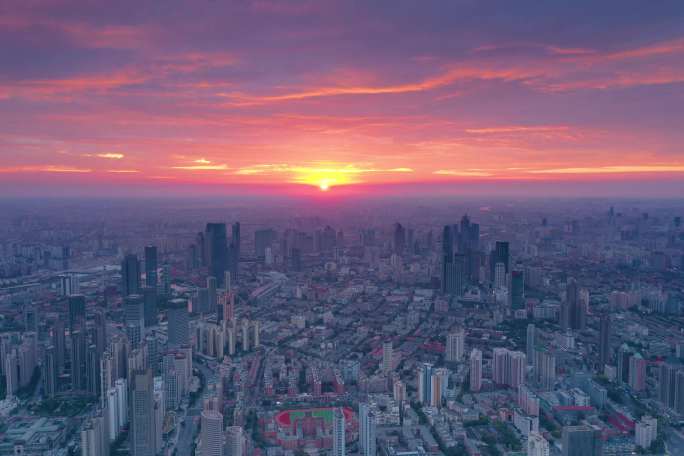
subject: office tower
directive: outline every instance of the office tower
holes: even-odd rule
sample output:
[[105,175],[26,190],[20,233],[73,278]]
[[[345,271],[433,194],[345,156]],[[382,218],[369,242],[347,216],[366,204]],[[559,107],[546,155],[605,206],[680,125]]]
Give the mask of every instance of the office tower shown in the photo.
[[230,426],[226,428],[226,448],[227,456],[246,456],[246,452],[245,445],[246,441],[243,429],[241,426]]
[[432,364],[428,363],[424,363],[419,367],[418,374],[418,402],[426,405],[430,403],[431,397],[431,386],[432,368]]
[[578,284],[574,278],[570,278],[567,283],[566,288],[566,296],[561,304],[560,325],[563,330],[584,330],[586,326],[586,318],[587,308],[585,300],[581,298]]
[[346,456],[346,446],[345,423],[345,417],[342,408],[336,407],[333,412],[333,441],[332,456]]
[[495,278],[495,268],[497,263],[503,264],[504,270],[504,275],[509,273],[510,264],[509,245],[508,241],[496,241],[495,245],[495,249],[491,252],[490,257],[490,272],[492,280]]
[[395,223],[393,226],[393,252],[399,255],[405,252],[406,245],[406,235],[404,227],[399,223]]
[[55,351],[56,371],[58,376],[62,375],[65,371],[66,348],[64,320],[58,319],[54,323],[52,329],[52,344],[54,347]]
[[454,246],[453,235],[451,226],[447,225],[443,227],[442,242],[441,274],[441,289],[442,293],[447,293],[447,277],[452,273],[448,271],[450,263],[453,263]]
[[105,417],[101,416],[96,416],[88,419],[85,423],[81,432],[81,456],[107,456],[109,453],[109,444],[108,431]]
[[392,340],[387,340],[389,341],[384,341],[382,346],[383,350],[382,355],[382,361],[381,368],[384,373],[389,373],[393,368],[393,351]]
[[217,292],[217,280],[214,276],[209,276],[206,280],[207,288],[206,286],[207,294],[207,311],[210,313],[216,312],[218,299]]
[[145,260],[145,270],[146,282],[145,280],[146,287],[156,289],[158,285],[158,281],[157,272],[158,267],[157,246],[146,246],[144,250]]
[[256,257],[261,259],[265,258],[266,253],[266,249],[271,246],[271,245],[275,239],[275,231],[269,228],[270,229],[263,229],[255,231],[255,253]]
[[223,421],[223,415],[215,410],[205,410],[201,412],[201,437],[200,456],[223,456],[224,448]]
[[86,314],[85,307],[86,305],[85,300],[85,296],[81,295],[73,295],[68,298],[69,324],[69,328],[71,332],[77,329],[85,330]]
[[470,386],[470,392],[479,392],[481,388],[482,384],[482,352],[478,349],[473,349],[470,355],[470,372],[469,376]]
[[526,363],[526,357],[524,353],[517,351],[510,351],[504,348],[498,347],[493,350],[493,382],[500,385],[506,385],[517,389],[520,385],[524,384],[524,378]]
[[101,362],[101,356],[97,349],[96,345],[92,344],[87,347],[85,379],[86,387],[86,391],[93,396],[99,397],[101,390],[101,376],[100,372]]
[[368,403],[359,403],[359,445],[362,456],[376,456],[376,421],[375,416]]
[[209,271],[209,275],[217,278],[217,280],[222,280],[228,267],[228,250],[226,225],[223,223],[207,223],[204,237],[204,247],[205,263]]
[[603,314],[600,316],[599,327],[599,362],[601,370],[605,365],[610,363],[611,354],[610,341],[611,322],[609,314]]
[[527,361],[528,365],[533,365],[535,360],[535,341],[536,329],[534,324],[530,323],[527,327],[526,336],[526,351]]
[[657,437],[657,419],[650,416],[644,416],[641,420],[636,423],[635,430],[635,441],[636,445],[644,449],[648,449]]
[[507,288],[507,277],[504,263],[500,262],[497,262],[494,267],[494,287],[498,289],[503,288]]
[[659,367],[658,384],[658,400],[666,407],[673,409],[675,408],[676,391],[676,380],[678,371],[674,366],[664,363]]
[[20,378],[19,373],[18,358],[16,349],[12,349],[5,357],[5,362],[3,368],[5,375],[5,384],[6,398],[14,397],[20,387]]
[[675,375],[674,400],[674,407],[671,407],[679,414],[684,416],[684,371],[679,369]]
[[564,426],[562,432],[562,440],[563,456],[602,456],[602,442],[600,438],[600,431],[588,425],[580,425],[578,426]]
[[226,336],[228,344],[228,354],[231,356],[235,355],[236,349],[236,330],[234,326],[229,326],[227,329],[227,334]]
[[72,390],[77,391],[83,391],[86,387],[86,364],[87,350],[85,334],[79,330],[75,330],[70,334],[71,346],[71,372]]
[[535,349],[535,379],[538,385],[541,389],[548,390],[552,389],[556,380],[556,359],[554,354],[545,350]]
[[136,254],[129,254],[124,257],[121,267],[122,287],[121,296],[127,296],[133,294],[139,294],[141,286],[141,278],[140,263]]
[[170,267],[167,263],[162,266],[161,289],[161,294],[165,296],[169,296],[171,291],[171,276]]
[[465,255],[456,253],[450,260],[444,257],[443,272],[443,281],[442,288],[444,293],[453,294],[457,296],[463,296],[466,285],[466,259]]
[[157,429],[154,410],[154,380],[152,370],[148,370],[144,372],[134,372],[131,374],[133,379],[131,385],[129,413],[130,413],[130,431],[129,449],[133,456],[155,456],[158,450],[157,445],[157,434],[162,429]]
[[153,288],[148,286],[142,289],[143,295],[142,294],[143,306],[143,318],[144,326],[146,327],[157,326],[157,315],[158,311],[157,306],[158,296],[156,287]]
[[465,343],[465,332],[463,328],[458,328],[458,329],[447,334],[446,345],[445,349],[446,355],[446,361],[451,362],[461,362],[463,358]]
[[134,321],[125,324],[125,332],[128,340],[130,344],[131,348],[135,349],[139,348],[142,340],[143,326],[141,326],[141,322]]
[[92,342],[97,346],[98,353],[102,354],[105,350],[107,345],[107,326],[106,315],[105,310],[101,308],[97,308],[94,312],[93,317]]
[[145,311],[144,307],[143,296],[136,294],[125,296],[123,304],[124,316],[124,321],[126,325],[130,324],[134,324],[144,328],[144,323]]
[[618,383],[625,383],[629,381],[629,373],[630,359],[633,353],[632,349],[630,349],[628,345],[624,344],[618,349],[617,356],[616,379]]
[[524,274],[522,270],[513,270],[511,273],[511,306],[513,310],[524,309],[525,307],[524,279]]
[[169,306],[167,311],[168,329],[168,345],[171,347],[185,346],[189,344],[189,316],[187,306],[187,301],[180,299],[176,299],[169,302]]
[[46,347],[44,359],[42,367],[43,392],[45,397],[51,399],[55,397],[58,391],[58,379],[56,355],[55,347],[53,345]]
[[635,354],[635,355],[629,358],[629,365],[628,382],[631,389],[636,392],[643,391],[646,387],[646,361],[639,352]]
[[532,432],[528,435],[527,456],[550,456],[550,450],[548,441],[540,434],[537,432]]
[[231,280],[233,283],[237,283],[239,274],[239,262],[241,254],[241,242],[240,223],[236,222],[232,224],[231,235],[232,233],[229,249],[229,270],[231,274]]

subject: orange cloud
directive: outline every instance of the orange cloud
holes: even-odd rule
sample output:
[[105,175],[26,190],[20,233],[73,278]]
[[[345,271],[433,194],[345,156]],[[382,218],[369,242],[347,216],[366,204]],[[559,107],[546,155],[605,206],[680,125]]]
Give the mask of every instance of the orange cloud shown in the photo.
[[89,173],[93,171],[91,169],[87,169],[62,165],[38,165],[34,166],[21,166],[0,168],[0,172],[5,173],[45,172],[50,173]]
[[673,164],[675,165],[623,165],[607,166],[585,167],[574,167],[530,170],[526,172],[534,174],[615,174],[638,173],[675,173],[684,172],[684,165]]

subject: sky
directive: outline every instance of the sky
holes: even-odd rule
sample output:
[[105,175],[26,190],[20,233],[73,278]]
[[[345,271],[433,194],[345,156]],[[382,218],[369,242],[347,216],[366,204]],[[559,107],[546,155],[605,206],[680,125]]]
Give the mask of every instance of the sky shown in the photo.
[[266,194],[301,193],[502,193],[611,195],[678,196],[684,188],[684,1],[540,1],[374,1],[178,0],[101,2],[52,0],[17,0],[0,2],[0,195],[188,194],[253,192]]

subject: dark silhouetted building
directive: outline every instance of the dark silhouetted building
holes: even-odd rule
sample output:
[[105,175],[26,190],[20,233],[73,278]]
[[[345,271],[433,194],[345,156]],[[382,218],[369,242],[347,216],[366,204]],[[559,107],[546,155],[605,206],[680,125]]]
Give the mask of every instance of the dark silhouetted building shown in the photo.
[[158,255],[156,246],[146,246],[144,251],[145,255],[145,271],[146,283],[145,281],[147,287],[156,288],[158,285],[158,277],[157,273],[158,265]]
[[129,254],[123,258],[121,269],[122,285],[122,296],[127,296],[133,294],[139,294],[141,286],[141,278],[140,263],[136,254]]

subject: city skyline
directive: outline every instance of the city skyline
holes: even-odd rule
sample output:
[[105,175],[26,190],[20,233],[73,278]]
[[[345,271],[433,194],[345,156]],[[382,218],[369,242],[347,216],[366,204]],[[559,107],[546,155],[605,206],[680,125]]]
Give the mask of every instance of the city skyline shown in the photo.
[[346,2],[167,2],[164,7],[129,5],[123,2],[98,6],[57,0],[42,4],[18,3],[3,6],[0,24],[4,53],[0,105],[0,189],[8,196],[173,194],[337,195],[474,194],[625,195],[674,196],[683,191],[684,162],[681,149],[682,87],[684,80],[684,7],[677,1],[644,6],[638,2],[609,2],[566,5],[521,2],[510,4],[378,2],[371,5]]

